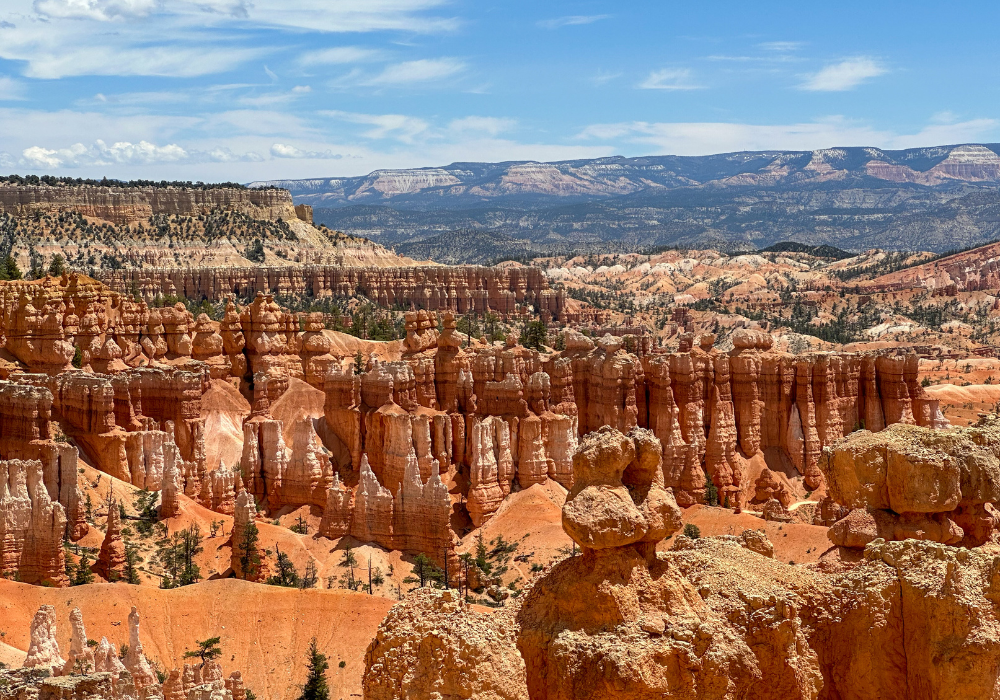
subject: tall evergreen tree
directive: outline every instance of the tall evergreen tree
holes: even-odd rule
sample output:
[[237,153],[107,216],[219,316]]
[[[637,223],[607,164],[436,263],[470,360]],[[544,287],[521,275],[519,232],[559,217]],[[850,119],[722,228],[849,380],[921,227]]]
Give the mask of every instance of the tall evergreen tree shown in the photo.
[[329,666],[326,656],[318,650],[317,640],[313,636],[307,654],[307,661],[308,675],[298,700],[329,700],[329,689],[325,674]]

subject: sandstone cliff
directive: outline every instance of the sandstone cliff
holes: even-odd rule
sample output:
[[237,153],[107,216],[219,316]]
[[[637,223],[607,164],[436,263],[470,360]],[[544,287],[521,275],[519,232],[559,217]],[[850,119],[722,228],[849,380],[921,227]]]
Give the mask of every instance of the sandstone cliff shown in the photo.
[[877,433],[861,431],[838,441],[826,450],[823,466],[829,485],[830,496],[840,504],[856,510],[832,526],[829,535],[836,545],[861,548],[878,537],[886,540],[921,539],[952,545],[979,546],[987,542],[1000,524],[1000,515],[993,506],[1000,498],[1000,420],[993,416],[975,427],[937,430],[899,424]]
[[[661,448],[649,432],[638,428],[627,435],[608,427],[584,437],[574,459],[578,479],[563,508],[563,528],[583,549],[541,573],[513,613],[481,620],[469,609],[448,602],[450,594],[419,591],[393,609],[367,652],[365,686],[373,697],[428,697],[458,687],[448,665],[427,663],[427,658],[475,659],[483,669],[509,668],[510,682],[499,692],[492,671],[475,678],[484,697],[529,697],[533,700],[668,697],[829,700],[837,698],[995,698],[1000,634],[995,602],[1000,599],[1000,563],[986,550],[958,549],[931,542],[874,540],[866,546],[861,561],[839,573],[777,562],[767,538],[757,531],[697,540],[678,535],[669,552],[655,552],[656,542],[678,529],[677,508],[662,487]],[[520,663],[524,664],[526,690],[521,684]]]

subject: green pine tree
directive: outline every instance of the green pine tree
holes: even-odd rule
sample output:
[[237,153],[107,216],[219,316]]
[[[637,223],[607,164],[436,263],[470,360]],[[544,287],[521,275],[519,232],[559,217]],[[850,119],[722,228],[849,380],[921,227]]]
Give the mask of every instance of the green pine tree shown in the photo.
[[325,674],[329,666],[326,656],[318,650],[317,640],[313,636],[307,654],[307,661],[308,675],[298,700],[329,700],[329,689]]
[[81,585],[93,583],[95,578],[93,573],[90,567],[91,565],[86,553],[82,554],[77,566],[76,573],[72,581],[72,585]]
[[52,256],[48,269],[48,274],[54,277],[60,277],[66,269],[65,264],[65,260],[62,255],[57,253]]

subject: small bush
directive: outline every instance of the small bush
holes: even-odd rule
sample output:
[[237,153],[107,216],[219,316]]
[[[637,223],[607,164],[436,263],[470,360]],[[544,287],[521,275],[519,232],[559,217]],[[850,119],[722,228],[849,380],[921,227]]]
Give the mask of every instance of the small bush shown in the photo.
[[699,539],[701,535],[700,532],[700,528],[693,524],[689,523],[685,525],[683,531],[683,535],[691,539]]

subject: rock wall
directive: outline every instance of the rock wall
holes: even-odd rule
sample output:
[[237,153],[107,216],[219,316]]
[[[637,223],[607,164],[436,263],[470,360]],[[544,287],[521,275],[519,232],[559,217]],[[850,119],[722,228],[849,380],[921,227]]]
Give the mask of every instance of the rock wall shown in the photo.
[[[3,183],[0,187],[0,211],[19,216],[30,216],[37,212],[73,211],[85,216],[101,219],[121,225],[147,221],[153,215],[170,215],[195,216],[219,209],[241,212],[254,218],[274,221],[281,218],[287,221],[296,219],[298,215],[288,190],[219,188],[209,189],[185,188],[104,187],[87,185],[54,187],[45,185],[14,185]],[[303,210],[303,218],[312,214]]]
[[[870,542],[858,562],[832,574],[821,566],[785,565],[773,559],[773,547],[761,532],[693,539],[677,534],[669,551],[656,552],[656,543],[681,527],[680,513],[662,484],[661,447],[647,429],[633,429],[628,435],[607,427],[584,437],[574,459],[577,481],[563,506],[563,527],[582,550],[552,565],[531,582],[520,604],[485,620],[444,593],[420,591],[389,611],[366,655],[365,689],[375,697],[436,697],[443,692],[480,697],[561,700],[672,697],[769,700],[875,700],[888,697],[993,699],[996,695],[1000,626],[995,605],[1000,598],[1000,563],[989,551],[957,549],[930,542]],[[484,673],[456,676],[454,671],[472,659]],[[496,684],[496,669],[505,669],[506,683]],[[430,663],[430,659],[455,659],[450,664]]]
[[566,305],[565,292],[550,289],[543,270],[533,267],[504,269],[473,266],[356,267],[304,265],[306,266],[235,268],[150,268],[115,271],[103,278],[111,290],[128,295],[135,289],[147,303],[158,294],[171,294],[196,299],[204,298],[220,300],[232,295],[247,297],[257,294],[310,294],[318,298],[331,296],[348,297],[360,294],[383,306],[482,314],[491,312],[506,316],[516,314],[521,305],[532,304],[537,312],[548,312],[554,320],[561,318]]
[[69,537],[76,542],[87,533],[89,527],[85,520],[80,498],[77,448],[63,441],[56,441],[55,425],[52,420],[52,394],[45,388],[0,381],[0,441],[0,456],[6,459],[37,460],[42,464],[43,480],[51,500],[59,502],[65,511]]
[[52,500],[44,482],[42,462],[36,460],[0,460],[0,576],[16,577],[26,583],[49,585],[59,587],[69,585],[65,570],[65,557],[62,544],[67,524],[65,510],[59,502]]
[[928,540],[945,544],[973,547],[985,544],[1000,525],[1000,513],[992,506],[1000,500],[1000,419],[994,416],[983,420],[975,427],[938,430],[903,424],[892,425],[878,433],[860,431],[835,442],[825,451],[822,466],[833,500],[853,511],[830,527],[829,537],[836,545],[862,548],[877,538],[889,541],[908,539]]

